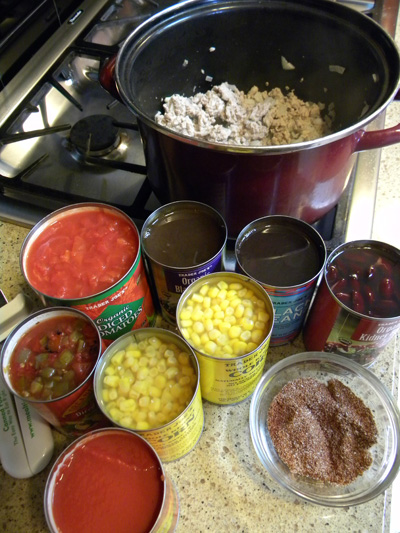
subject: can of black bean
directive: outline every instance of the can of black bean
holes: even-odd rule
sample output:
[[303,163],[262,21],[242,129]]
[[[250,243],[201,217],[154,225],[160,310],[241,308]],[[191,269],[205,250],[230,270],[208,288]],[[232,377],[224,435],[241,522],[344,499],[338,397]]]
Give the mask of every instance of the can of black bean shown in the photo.
[[163,206],[152,213],[144,223],[141,233],[141,240],[147,267],[150,274],[163,318],[170,323],[175,325],[177,304],[182,293],[193,282],[204,275],[220,270],[227,239],[227,228],[223,217],[213,208],[203,203],[192,201],[176,201]]

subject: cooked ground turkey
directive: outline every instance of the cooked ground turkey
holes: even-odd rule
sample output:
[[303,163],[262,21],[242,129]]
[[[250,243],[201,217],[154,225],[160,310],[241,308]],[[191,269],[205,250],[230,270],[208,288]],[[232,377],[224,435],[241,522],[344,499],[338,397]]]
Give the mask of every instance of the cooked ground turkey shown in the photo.
[[198,93],[190,97],[186,97],[176,94],[165,98],[164,111],[156,114],[155,119],[157,123],[184,135],[206,141],[247,146],[265,146],[291,144],[317,139],[329,134],[334,116],[333,105],[329,105],[326,114],[321,114],[326,105],[319,103],[305,102],[301,100],[291,90],[285,96],[279,88],[261,91],[255,86],[246,94],[235,86],[225,82],[204,93]]

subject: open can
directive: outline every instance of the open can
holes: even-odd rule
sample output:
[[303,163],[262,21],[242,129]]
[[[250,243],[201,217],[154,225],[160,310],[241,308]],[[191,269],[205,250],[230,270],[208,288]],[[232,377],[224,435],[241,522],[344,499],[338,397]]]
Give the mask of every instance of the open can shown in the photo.
[[179,519],[179,499],[175,486],[165,471],[156,451],[140,436],[130,431],[118,428],[109,428],[93,431],[77,439],[61,453],[51,470],[46,483],[44,498],[44,510],[47,524],[51,533],[71,533],[77,531],[128,531],[133,530],[139,533],[174,533]]
[[186,289],[179,301],[177,309],[177,324],[181,334],[193,349],[199,360],[201,392],[204,399],[219,405],[229,405],[241,402],[252,394],[263,372],[268,350],[274,318],[274,310],[268,293],[255,281],[239,273],[227,272],[214,272],[197,280]]
[[109,346],[100,359],[95,372],[94,381],[94,389],[97,403],[104,414],[114,425],[137,432],[150,443],[164,462],[170,462],[181,458],[190,452],[200,439],[204,425],[204,417],[200,386],[199,366],[196,356],[188,344],[174,332],[159,328],[145,328],[127,333]]
[[380,351],[389,343],[400,327],[400,250],[388,244],[372,240],[360,240],[344,243],[331,252],[326,263],[323,280],[318,290],[303,331],[303,340],[308,351],[322,351],[336,353],[347,357],[367,367],[375,363]]
[[[106,204],[88,202],[65,207],[51,213],[36,224],[28,234],[23,244],[20,255],[21,270],[26,280],[46,306],[56,306],[63,305],[81,310],[93,319],[105,343],[109,344],[118,337],[135,328],[145,327],[154,323],[155,313],[151,294],[142,258],[139,233],[134,223],[123,211]],[[77,296],[77,288],[81,283],[83,296]],[[121,256],[112,256],[119,249]],[[101,286],[95,283],[102,279]]]
[[[38,311],[29,316],[13,329],[3,346],[1,363],[4,380],[11,393],[30,405],[46,420],[59,431],[67,436],[79,436],[93,429],[109,426],[110,423],[97,406],[93,388],[93,378],[96,365],[102,350],[102,344],[100,335],[93,321],[86,315],[79,310],[62,307],[55,307]],[[19,345],[34,334],[36,328],[42,328],[58,319],[64,320],[66,318],[77,319],[87,325],[96,341],[95,350],[93,354],[91,363],[92,367],[87,376],[77,387],[65,394],[49,399],[40,399],[25,396],[23,391],[16,388],[11,377],[11,371],[14,352]],[[69,370],[74,363],[64,370]],[[54,383],[48,385],[54,388]],[[42,357],[44,352],[37,356]],[[26,366],[28,363],[20,363]]]
[[175,326],[176,312],[176,307],[182,293],[189,285],[202,276],[220,270],[227,239],[227,228],[223,217],[213,208],[203,203],[192,201],[176,201],[163,206],[152,213],[144,223],[141,233],[141,241],[148,270],[151,276],[163,318]]
[[321,277],[326,258],[326,247],[321,235],[311,226],[305,222],[289,216],[270,215],[256,220],[247,225],[240,233],[236,241],[235,248],[236,265],[238,271],[254,279],[263,286],[269,295],[275,310],[275,318],[270,343],[272,347],[289,343],[300,333],[313,296],[318,283]]

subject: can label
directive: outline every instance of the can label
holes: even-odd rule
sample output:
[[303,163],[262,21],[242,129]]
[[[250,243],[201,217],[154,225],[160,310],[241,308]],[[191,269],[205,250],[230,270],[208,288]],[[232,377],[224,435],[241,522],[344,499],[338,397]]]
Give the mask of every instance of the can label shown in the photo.
[[340,309],[335,323],[326,340],[325,344],[324,351],[337,353],[356,358],[357,362],[366,366],[370,365],[377,357],[382,348],[391,340],[398,330],[400,326],[400,319],[390,321],[377,319],[373,321],[364,318],[360,318],[344,309]]
[[58,399],[56,401],[43,403],[35,402],[33,406],[41,415],[61,433],[69,437],[76,437],[92,430],[110,426],[111,424],[98,407],[95,399],[93,387],[93,379],[91,379],[71,394],[64,398]]
[[262,284],[269,294],[275,310],[275,318],[274,325],[271,337],[271,346],[274,346],[288,343],[296,337],[301,329],[313,295],[316,285],[316,280],[314,280],[303,286],[294,288],[282,289],[272,287]]
[[200,278],[215,271],[221,270],[222,256],[222,252],[207,264],[200,267],[189,270],[170,269],[153,262],[151,264],[151,269],[157,288],[157,293],[163,317],[169,322],[175,323],[176,308],[180,297],[187,287]]
[[70,306],[81,311],[92,319],[96,325],[102,338],[107,345],[117,338],[133,329],[137,329],[151,325],[156,317],[150,290],[145,273],[140,251],[135,263],[129,272],[116,286],[102,294],[102,298],[95,297],[77,301],[71,301]]
[[204,415],[200,388],[198,386],[191,402],[184,412],[179,415],[174,421],[159,429],[155,429],[144,431],[137,430],[135,431],[149,442],[156,451],[162,461],[169,462],[179,459],[191,451],[201,437],[204,425]]
[[253,392],[262,375],[265,363],[270,340],[270,335],[261,346],[255,351],[241,358],[227,359],[218,359],[206,356],[199,352],[195,351],[199,361],[200,371],[200,380],[201,392],[204,399],[212,403],[223,405],[229,405],[238,403],[249,397]]

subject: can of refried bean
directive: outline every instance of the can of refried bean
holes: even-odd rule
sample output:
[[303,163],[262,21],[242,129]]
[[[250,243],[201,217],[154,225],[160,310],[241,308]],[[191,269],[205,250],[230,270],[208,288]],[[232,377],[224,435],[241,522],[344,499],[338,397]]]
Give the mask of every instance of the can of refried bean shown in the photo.
[[268,293],[270,297],[275,310],[275,317],[271,340],[271,347],[289,343],[300,333],[313,296],[321,277],[326,258],[326,247],[321,235],[311,226],[305,222],[289,216],[272,215],[258,219],[250,223],[240,232],[235,245],[236,269],[240,272],[251,277],[261,284]]
[[97,402],[104,415],[115,425],[138,433],[150,443],[164,462],[174,461],[188,454],[195,447],[201,436],[204,425],[204,416],[200,385],[200,371],[196,356],[188,343],[174,332],[164,329],[150,327],[129,332],[114,342],[106,350],[100,359],[95,372],[94,381],[94,389]]
[[141,240],[147,267],[154,285],[163,318],[175,326],[176,314],[176,307],[179,299],[186,287],[202,276],[220,270],[227,239],[227,228],[223,217],[213,208],[203,203],[192,201],[176,201],[163,206],[152,213],[144,223],[141,233]]
[[128,531],[133,529],[139,533],[174,533],[179,520],[179,497],[174,484],[166,472],[159,457],[153,447],[140,436],[130,431],[119,428],[108,428],[90,432],[71,443],[59,456],[53,466],[47,479],[44,496],[44,509],[47,524],[51,533],[60,532],[71,533],[77,530],[86,531],[104,530],[109,531]]
[[330,352],[345,356],[367,367],[375,363],[381,350],[388,344],[400,328],[400,250],[386,243],[370,240],[360,240],[345,243],[339,246],[329,254],[324,271],[324,276],[313,303],[303,331],[304,342],[307,350]]
[[[64,307],[55,307],[37,311],[28,317],[15,327],[3,345],[1,364],[4,380],[11,392],[34,408],[46,420],[60,432],[67,436],[79,436],[91,430],[112,425],[98,407],[93,390],[93,378],[96,365],[102,350],[102,343],[100,335],[93,321],[85,314],[77,310]],[[83,342],[87,344],[91,343],[93,348],[90,352],[90,360],[77,360],[64,368],[57,363],[49,364],[50,370],[46,380],[42,380],[44,389],[48,386],[53,392],[56,387],[60,387],[58,396],[46,400],[39,397],[28,396],[31,385],[30,375],[35,371],[38,376],[45,375],[47,362],[52,358],[57,350],[56,346],[47,346],[49,332],[54,330],[54,323],[59,327],[70,320],[77,321],[89,328],[83,337]],[[63,393],[62,377],[72,369],[79,376],[86,376],[78,385],[67,393]],[[28,366],[31,347],[36,344],[35,352],[37,355],[33,366]],[[39,331],[41,336],[40,345],[34,340]],[[54,372],[54,366],[60,367],[60,372]],[[64,345],[58,347],[60,354]],[[60,329],[57,334],[65,333]],[[71,357],[67,352],[66,357]]]
[[219,405],[229,405],[241,402],[252,394],[263,373],[274,321],[274,311],[270,297],[261,285],[252,279],[238,273],[228,272],[215,272],[197,280],[187,288],[180,298],[177,308],[177,324],[180,333],[192,348],[198,359],[200,367],[200,384],[203,399]]
[[81,310],[94,320],[103,340],[108,344],[128,331],[152,325],[155,317],[154,307],[142,257],[139,232],[131,219],[119,209],[100,203],[82,203],[62,208],[50,214],[33,227],[27,236],[21,249],[20,262],[22,272],[26,280],[46,306],[63,305]]

